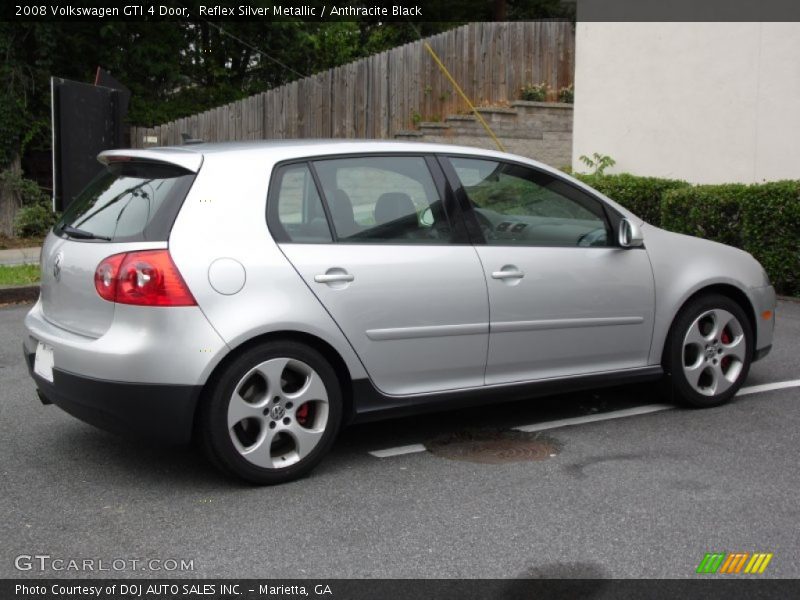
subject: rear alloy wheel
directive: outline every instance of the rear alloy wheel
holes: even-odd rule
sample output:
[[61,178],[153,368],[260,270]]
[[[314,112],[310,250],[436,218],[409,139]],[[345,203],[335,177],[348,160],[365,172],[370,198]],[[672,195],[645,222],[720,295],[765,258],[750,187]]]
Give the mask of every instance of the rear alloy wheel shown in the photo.
[[341,394],[338,380],[330,364],[314,349],[292,342],[263,344],[246,352],[230,365],[210,391],[202,415],[206,449],[213,461],[224,470],[254,483],[263,484],[281,483],[303,476],[318,464],[333,442],[341,420]]
[[672,377],[673,391],[677,392],[678,400],[692,407],[709,407],[721,405],[731,399],[741,386],[748,374],[752,355],[752,334],[750,324],[742,308],[734,301],[724,296],[716,295],[706,295],[693,300],[681,312],[673,325],[665,357],[665,367]]

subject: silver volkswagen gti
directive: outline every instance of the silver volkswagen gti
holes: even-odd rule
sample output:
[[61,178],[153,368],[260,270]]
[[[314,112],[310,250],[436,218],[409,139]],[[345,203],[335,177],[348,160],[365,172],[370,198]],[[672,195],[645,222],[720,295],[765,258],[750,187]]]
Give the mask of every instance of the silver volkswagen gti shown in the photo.
[[245,480],[266,485],[301,477],[319,463],[344,424],[403,414],[644,380],[662,380],[671,398],[693,407],[717,406],[731,399],[746,378],[751,362],[766,355],[772,344],[776,296],[761,265],[743,250],[658,229],[583,183],[538,162],[508,154],[454,146],[384,142],[290,141],[218,144],[102,152],[102,173],[74,200],[43,244],[41,296],[27,315],[24,353],[41,398],[94,425],[182,444],[196,436],[216,466]]

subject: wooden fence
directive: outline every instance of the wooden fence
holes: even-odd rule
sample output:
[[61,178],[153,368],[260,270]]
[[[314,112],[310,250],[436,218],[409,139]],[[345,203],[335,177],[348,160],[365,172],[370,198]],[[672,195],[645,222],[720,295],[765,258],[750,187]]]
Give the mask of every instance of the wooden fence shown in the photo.
[[[448,82],[425,49],[421,40],[332,69],[208,111],[151,128],[134,127],[130,130],[132,147],[181,144],[181,133],[208,141],[297,138],[391,138],[399,131],[412,128],[417,121],[438,121],[450,114],[467,112],[468,108]],[[427,39],[467,95],[478,106],[503,105],[520,98],[520,87],[527,83],[548,83],[552,100],[559,89],[573,83],[575,46],[573,24],[564,22],[539,21],[535,22],[472,23]]]

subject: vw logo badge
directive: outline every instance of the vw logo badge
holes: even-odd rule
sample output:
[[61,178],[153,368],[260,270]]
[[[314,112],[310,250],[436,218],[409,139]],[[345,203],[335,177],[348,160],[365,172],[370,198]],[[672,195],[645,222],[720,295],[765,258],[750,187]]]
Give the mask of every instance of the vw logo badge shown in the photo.
[[53,263],[53,275],[56,281],[60,281],[63,258],[63,253],[59,252],[56,256]]
[[274,405],[271,410],[271,417],[276,420],[280,419],[285,415],[285,410],[283,406],[279,405]]

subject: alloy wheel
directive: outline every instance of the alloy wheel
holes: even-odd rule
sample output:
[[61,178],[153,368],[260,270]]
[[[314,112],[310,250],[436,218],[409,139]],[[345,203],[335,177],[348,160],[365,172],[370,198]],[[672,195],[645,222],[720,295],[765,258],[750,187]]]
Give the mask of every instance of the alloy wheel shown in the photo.
[[283,358],[274,358],[258,364],[244,375],[236,386],[228,404],[227,421],[229,434],[235,448],[247,461],[261,468],[280,469],[295,464],[310,454],[319,443],[325,432],[328,421],[329,409],[328,393],[320,375],[307,364],[297,359]]
[[683,372],[688,383],[695,391],[706,396],[715,396],[723,393],[736,383],[744,368],[746,348],[744,331],[740,322],[734,315],[726,310],[718,308],[704,311],[693,321],[684,337],[682,349]]

